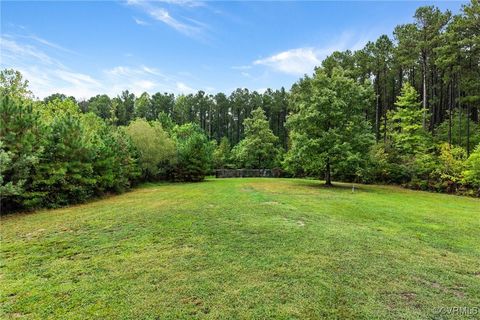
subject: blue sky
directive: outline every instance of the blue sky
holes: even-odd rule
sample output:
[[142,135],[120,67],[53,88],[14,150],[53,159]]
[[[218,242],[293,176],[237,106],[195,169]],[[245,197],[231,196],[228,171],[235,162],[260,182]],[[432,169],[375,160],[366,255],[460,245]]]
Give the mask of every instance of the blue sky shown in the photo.
[[415,1],[402,2],[398,1],[336,2],[251,1],[247,2],[170,0],[146,2],[132,0],[123,2],[107,1],[88,2],[76,1],[1,2],[1,18],[0,67],[19,69],[30,82],[30,86],[35,95],[41,98],[58,91],[82,99],[101,93],[115,96],[126,88],[138,94],[144,91],[151,93],[158,92],[189,93],[200,89],[212,93],[221,91],[228,93],[238,87],[261,91],[267,88],[289,87],[304,74],[312,72],[315,65],[334,50],[359,49],[369,40],[374,40],[382,34],[390,35],[397,24],[412,22],[413,13],[418,6],[434,4],[444,10],[449,9],[456,14],[464,2],[452,1],[435,2]]

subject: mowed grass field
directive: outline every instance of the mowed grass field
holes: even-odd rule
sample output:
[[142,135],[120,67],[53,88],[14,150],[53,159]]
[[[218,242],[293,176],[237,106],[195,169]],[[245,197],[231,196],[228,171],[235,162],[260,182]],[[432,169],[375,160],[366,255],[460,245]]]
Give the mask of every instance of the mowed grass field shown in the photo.
[[[438,314],[439,307],[480,307],[480,199],[420,192],[385,186],[357,186],[353,194],[349,184],[338,184],[333,188],[325,188],[319,180],[253,179],[211,179],[201,183],[146,185],[125,194],[67,208],[6,216],[1,219],[0,318],[51,319],[316,319],[458,319],[458,315]],[[477,318],[478,314],[461,318]]]

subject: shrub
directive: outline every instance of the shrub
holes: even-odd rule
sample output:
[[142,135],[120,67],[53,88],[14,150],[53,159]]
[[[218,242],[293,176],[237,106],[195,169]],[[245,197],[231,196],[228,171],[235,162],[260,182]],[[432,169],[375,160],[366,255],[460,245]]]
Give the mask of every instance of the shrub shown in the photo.
[[464,179],[463,182],[468,185],[476,189],[476,193],[480,198],[480,143],[470,155],[466,162],[465,166],[465,170],[463,172]]
[[465,170],[466,152],[462,147],[449,146],[449,143],[445,143],[440,146],[439,163],[440,164],[437,169],[433,171],[433,175],[436,177],[440,184],[440,190],[438,191],[454,192],[458,191],[458,189],[463,179],[462,172]]

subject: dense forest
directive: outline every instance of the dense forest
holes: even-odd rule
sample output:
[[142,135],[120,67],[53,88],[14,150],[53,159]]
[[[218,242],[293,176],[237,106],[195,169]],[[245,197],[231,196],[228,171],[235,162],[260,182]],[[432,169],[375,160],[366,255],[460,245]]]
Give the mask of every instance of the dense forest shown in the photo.
[[317,67],[312,75],[306,75],[290,89],[269,89],[261,93],[240,88],[231,93],[175,95],[171,93],[146,93],[136,96],[127,90],[115,97],[100,95],[81,101],[58,93],[39,100],[28,90],[28,83],[18,71],[9,69],[1,72],[0,139],[0,184],[2,211],[66,205],[111,192],[121,192],[142,181],[170,180],[179,181],[200,181],[215,168],[278,168],[285,176],[318,177],[331,184],[331,179],[369,183],[394,183],[417,189],[466,194],[480,196],[480,5],[478,0],[472,0],[458,15],[430,6],[417,8],[412,23],[396,26],[391,37],[384,34],[358,51],[333,52]]

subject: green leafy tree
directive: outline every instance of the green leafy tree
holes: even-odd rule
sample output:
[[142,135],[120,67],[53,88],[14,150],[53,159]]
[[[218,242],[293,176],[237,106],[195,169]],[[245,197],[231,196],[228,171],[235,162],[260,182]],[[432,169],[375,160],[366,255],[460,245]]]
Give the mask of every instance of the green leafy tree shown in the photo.
[[213,156],[213,160],[214,168],[218,169],[222,169],[230,166],[231,164],[231,149],[229,141],[227,137],[222,137],[219,144],[217,146],[214,151]]
[[88,111],[94,113],[101,118],[105,120],[111,118],[112,114],[112,102],[110,98],[106,95],[104,94],[102,95],[98,95],[89,99],[88,104]]
[[157,121],[158,120],[162,126],[167,132],[171,132],[171,131],[175,125],[174,121],[173,120],[170,115],[168,115],[165,111],[164,113],[163,111],[159,113]]
[[145,119],[149,121],[157,119],[153,117],[152,110],[152,102],[150,96],[147,92],[144,92],[136,99],[135,104],[135,109],[136,117]]
[[195,116],[193,111],[194,99],[193,95],[189,94],[190,95],[179,95],[175,101],[175,105],[173,111],[173,119],[175,123],[180,124],[184,124],[190,122],[195,122]]
[[[469,144],[470,150],[473,150],[475,146],[480,143],[480,124],[476,123],[468,117],[462,112],[456,110],[451,114],[453,121],[450,123],[449,119],[448,119],[441,123],[436,129],[434,138],[436,142],[441,143],[450,141],[452,145],[460,146],[467,149],[467,141]],[[470,135],[470,139],[466,139],[468,133]]]
[[138,153],[139,165],[142,171],[142,178],[148,180],[158,179],[172,163],[175,159],[175,147],[174,142],[163,129],[159,122],[152,122],[150,123],[143,119],[137,119],[129,124],[129,125],[126,129],[127,134],[129,135]]
[[75,102],[76,104],[76,100],[75,97],[72,96],[68,97],[64,94],[60,93],[54,93],[44,98],[43,101],[45,103],[51,102],[58,99],[58,100],[62,100],[61,101],[69,99]]
[[32,182],[27,191],[31,196],[29,201],[24,204],[28,207],[56,207],[74,203],[82,202],[94,195],[96,182],[94,170],[96,151],[96,144],[89,139],[91,134],[82,114],[75,103],[69,99],[62,101],[58,99],[38,106],[42,124],[45,129],[43,136],[40,141],[43,141],[44,149],[39,162],[35,167],[32,176]]
[[108,125],[101,119],[91,113],[82,116],[82,122],[85,129],[84,133],[86,145],[93,151],[93,177],[95,180],[95,194],[103,194],[110,191],[118,192],[122,192],[129,188],[139,175],[140,171],[137,164],[136,153],[130,140],[126,135],[124,130],[115,128]]
[[397,97],[397,101],[395,102],[396,110],[390,112],[389,118],[389,129],[390,137],[395,147],[404,155],[412,155],[425,150],[428,140],[427,131],[424,129],[423,124],[424,111],[421,107],[418,94],[415,89],[407,82],[402,86],[401,95]]
[[417,38],[418,46],[420,50],[420,54],[422,69],[422,95],[423,117],[423,124],[424,128],[427,128],[428,95],[429,84],[427,80],[429,71],[432,69],[435,59],[435,55],[434,48],[440,45],[441,37],[441,32],[449,21],[451,17],[450,11],[442,12],[437,8],[433,6],[424,6],[417,9],[414,16],[415,20],[415,25],[418,29]]
[[136,183],[141,174],[140,168],[138,164],[138,154],[132,141],[125,131],[123,127],[121,128],[110,128],[107,143],[114,151],[114,163],[116,176],[114,180],[113,191],[118,192],[122,192],[128,189]]
[[404,78],[405,76],[411,84],[415,87],[416,74],[420,68],[418,63],[420,52],[420,48],[418,44],[419,32],[415,24],[411,23],[397,26],[393,32],[397,45],[394,50],[394,56],[396,64],[399,69],[399,81],[402,86]]
[[232,144],[233,139],[231,127],[230,123],[231,123],[230,105],[230,101],[227,96],[223,93],[219,93],[214,96],[214,103],[216,112],[215,113],[214,122],[215,138],[218,142],[223,137],[227,137]]
[[286,158],[287,169],[300,165],[305,172],[312,174],[325,173],[326,185],[331,185],[331,172],[344,175],[347,171],[354,175],[358,175],[367,162],[368,152],[373,138],[363,112],[373,99],[373,93],[370,87],[358,83],[350,77],[347,77],[341,69],[334,69],[330,77],[322,68],[317,68],[313,77],[305,77],[293,86],[291,96],[291,104],[293,112],[287,120],[287,124],[291,131],[291,148]]
[[245,134],[245,138],[239,142],[239,144],[234,147],[233,152],[237,162],[240,167],[249,168],[271,168],[278,151],[276,144],[278,143],[278,137],[275,136],[269,126],[269,123],[265,115],[265,113],[261,108],[257,108],[251,113],[251,117],[244,120]]
[[27,199],[25,192],[28,186],[33,168],[38,162],[43,150],[42,144],[38,142],[37,138],[42,135],[42,128],[39,121],[39,116],[32,106],[32,103],[27,100],[11,98],[9,94],[0,96],[0,152],[1,158],[0,187],[1,201],[0,206],[6,210],[11,210],[21,208]]
[[0,72],[0,96],[8,96],[15,99],[29,99],[33,98],[33,94],[28,87],[28,80],[24,80],[22,74],[18,71],[11,69],[5,69]]
[[117,102],[116,113],[117,125],[128,125],[130,121],[132,121],[135,117],[135,95],[127,90],[125,90],[115,99]]
[[193,182],[202,181],[211,168],[213,145],[209,142],[207,137],[201,128],[195,124],[190,123],[180,126],[176,126],[173,130],[173,136],[177,150],[177,160],[173,170],[174,179],[177,181],[191,181]]
[[160,94],[162,93],[158,92],[151,96],[152,106],[152,118],[157,119],[160,113],[164,113],[170,116],[172,115],[175,103],[175,95],[173,94],[166,93]]

